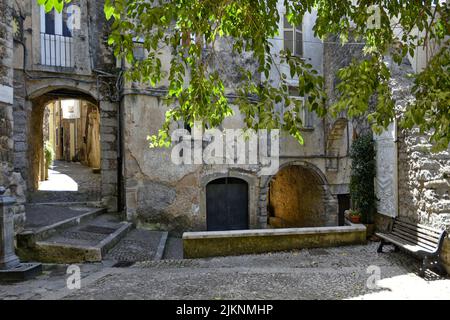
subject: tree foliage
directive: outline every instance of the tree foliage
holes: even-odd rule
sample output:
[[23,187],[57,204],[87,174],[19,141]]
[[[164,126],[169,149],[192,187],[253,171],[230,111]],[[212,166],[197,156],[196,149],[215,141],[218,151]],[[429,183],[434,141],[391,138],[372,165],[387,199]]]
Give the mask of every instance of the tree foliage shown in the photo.
[[[375,131],[379,132],[395,118],[394,104],[389,87],[390,71],[382,59],[389,54],[399,65],[408,54],[413,56],[416,48],[430,44],[441,48],[424,71],[416,75],[413,92],[418,100],[408,106],[401,122],[406,129],[415,126],[432,134],[432,142],[439,148],[446,148],[450,142],[449,119],[450,108],[449,97],[449,5],[446,1],[428,0],[423,1],[359,0],[355,1],[305,0],[299,1],[283,0],[288,21],[293,25],[301,24],[304,14],[316,9],[317,19],[313,28],[316,36],[325,40],[331,35],[338,35],[342,45],[350,40],[363,42],[365,56],[338,71],[340,82],[337,88],[339,100],[331,106],[326,106],[327,99],[323,79],[309,64],[288,52],[275,52],[290,69],[288,75],[279,70],[281,83],[274,84],[268,80],[271,71],[277,69],[271,39],[278,36],[280,16],[276,0],[105,0],[105,18],[113,20],[111,33],[108,41],[117,56],[126,60],[130,67],[127,73],[130,80],[158,86],[165,77],[169,82],[166,102],[169,107],[165,123],[157,136],[152,137],[152,146],[168,145],[170,124],[175,121],[183,121],[192,124],[195,119],[210,127],[219,126],[224,118],[232,114],[231,102],[238,106],[248,128],[282,128],[301,142],[301,109],[306,108],[322,116],[347,111],[349,116],[367,116]],[[257,64],[257,71],[246,65],[238,66],[242,80],[233,87],[235,99],[231,101],[225,84],[227,75],[222,65],[215,60],[218,39],[228,39],[231,53],[240,56],[250,56]],[[291,101],[289,95],[288,76],[298,79],[298,88],[306,103]],[[169,74],[163,74],[161,58],[163,49],[169,49],[171,57]],[[49,10],[54,6],[60,10],[65,0],[37,0]],[[144,60],[138,59],[134,53],[137,47],[143,47],[148,54]],[[379,18],[375,27],[369,22],[375,15]],[[369,102],[373,96],[376,104],[369,112]]]

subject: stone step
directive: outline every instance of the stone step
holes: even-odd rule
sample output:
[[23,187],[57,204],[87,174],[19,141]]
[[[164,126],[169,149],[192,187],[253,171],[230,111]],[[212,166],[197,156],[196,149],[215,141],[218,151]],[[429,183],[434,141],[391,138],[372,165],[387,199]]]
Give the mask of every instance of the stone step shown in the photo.
[[36,241],[33,247],[28,248],[28,256],[34,260],[47,263],[70,263],[99,262],[103,259],[107,252],[117,244],[133,227],[132,223],[121,221],[118,216],[111,214],[105,214],[99,216],[92,220],[73,226],[53,235],[45,240]]
[[28,220],[25,226],[25,230],[17,234],[17,245],[19,248],[24,248],[33,247],[36,242],[48,238],[57,233],[63,230],[89,221],[107,212],[106,208],[97,208],[74,206],[48,205],[27,205],[26,208]]
[[101,197],[101,192],[94,190],[87,190],[83,191],[75,191],[77,192],[71,191],[64,192],[58,191],[36,191],[29,194],[29,198],[30,202],[35,203],[63,202],[97,202]]

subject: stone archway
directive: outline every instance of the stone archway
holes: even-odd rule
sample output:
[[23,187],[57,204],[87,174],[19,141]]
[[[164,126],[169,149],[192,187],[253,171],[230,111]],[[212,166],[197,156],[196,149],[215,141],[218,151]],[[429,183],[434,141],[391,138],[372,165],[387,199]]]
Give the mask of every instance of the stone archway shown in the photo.
[[[88,102],[98,110],[98,103],[93,97],[78,91],[66,89],[47,92],[43,95],[31,100],[31,109],[28,118],[28,124],[26,130],[27,155],[28,161],[27,167],[25,168],[29,192],[33,192],[38,190],[39,182],[44,179],[43,168],[45,164],[44,155],[44,116],[46,109],[50,102],[59,101],[63,99],[75,99],[78,101],[84,101]],[[99,162],[97,166],[101,166]]]
[[[26,82],[26,90],[15,91],[14,102],[14,168],[24,179],[24,188],[28,202],[30,198],[30,191],[36,190],[36,169],[31,168],[29,159],[31,154],[29,139],[31,132],[41,126],[45,103],[59,97],[77,99],[82,99],[97,106],[99,113],[100,123],[101,157],[100,161],[101,173],[101,204],[111,211],[118,211],[118,206],[122,207],[123,203],[121,196],[122,189],[117,187],[121,180],[120,169],[121,165],[120,143],[118,143],[120,135],[119,124],[119,101],[111,101],[112,97],[103,95],[102,91],[98,90],[98,83],[94,80],[85,79],[55,78],[50,77]],[[33,159],[34,166],[38,166],[38,159]]]
[[336,198],[332,195],[326,179],[321,170],[309,163],[301,161],[294,161],[283,164],[276,175],[262,179],[261,183],[260,206],[260,217],[265,219],[270,227],[307,227],[338,226],[338,203]]

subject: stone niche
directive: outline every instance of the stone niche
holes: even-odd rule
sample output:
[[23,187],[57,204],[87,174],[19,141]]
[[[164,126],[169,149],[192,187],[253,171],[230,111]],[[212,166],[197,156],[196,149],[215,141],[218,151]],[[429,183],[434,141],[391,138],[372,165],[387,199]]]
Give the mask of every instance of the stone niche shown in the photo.
[[280,170],[278,174],[272,179],[269,189],[268,209],[269,215],[269,224],[274,227],[314,227],[325,226],[328,222],[324,200],[325,192],[320,180],[312,170],[301,166],[289,166]]

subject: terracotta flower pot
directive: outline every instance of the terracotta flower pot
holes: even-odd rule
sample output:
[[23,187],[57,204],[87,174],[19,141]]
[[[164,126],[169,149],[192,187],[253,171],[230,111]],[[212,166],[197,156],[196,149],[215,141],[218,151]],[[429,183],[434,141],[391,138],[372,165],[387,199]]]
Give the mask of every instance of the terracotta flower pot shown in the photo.
[[361,219],[361,217],[359,216],[350,216],[350,221],[353,223],[360,223]]

